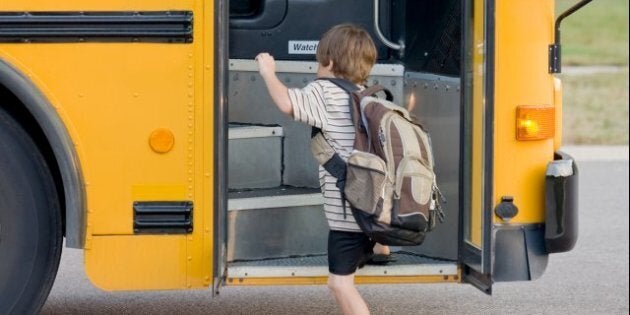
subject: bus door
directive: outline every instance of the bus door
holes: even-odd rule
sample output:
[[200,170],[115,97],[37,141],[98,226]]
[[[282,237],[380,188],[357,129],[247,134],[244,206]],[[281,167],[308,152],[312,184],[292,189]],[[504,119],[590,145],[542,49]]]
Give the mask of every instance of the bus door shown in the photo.
[[493,123],[493,111],[494,15],[494,0],[465,0],[464,4],[463,29],[463,55],[462,86],[463,118],[461,183],[462,191],[462,203],[460,221],[460,260],[463,281],[471,284],[486,293],[491,295],[492,281],[492,262],[493,258],[492,239],[492,219]]

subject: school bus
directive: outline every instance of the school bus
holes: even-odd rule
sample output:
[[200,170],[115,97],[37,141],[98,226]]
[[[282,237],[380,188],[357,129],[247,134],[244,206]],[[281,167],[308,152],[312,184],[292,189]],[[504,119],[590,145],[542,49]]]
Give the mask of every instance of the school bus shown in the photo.
[[210,289],[216,292],[228,286],[303,284],[321,284],[326,282],[326,230],[316,164],[308,148],[311,130],[282,115],[272,104],[252,58],[263,50],[275,56],[280,78],[288,86],[302,86],[315,78],[317,40],[326,29],[341,22],[363,25],[374,37],[379,56],[368,83],[382,85],[391,90],[397,103],[409,107],[431,133],[439,183],[446,198],[446,220],[418,247],[393,248],[398,262],[383,266],[367,266],[357,273],[357,283],[469,283],[489,294],[495,281],[533,280],[543,275],[550,254],[571,250],[577,238],[577,165],[562,151],[562,83],[553,75],[560,70],[559,22],[554,13],[554,0],[454,0],[438,1],[378,0],[361,2],[346,0],[177,0],[37,1],[3,0],[0,7],[0,313],[34,313],[43,305],[54,281],[62,247],[83,249],[85,273],[93,284],[104,290]]

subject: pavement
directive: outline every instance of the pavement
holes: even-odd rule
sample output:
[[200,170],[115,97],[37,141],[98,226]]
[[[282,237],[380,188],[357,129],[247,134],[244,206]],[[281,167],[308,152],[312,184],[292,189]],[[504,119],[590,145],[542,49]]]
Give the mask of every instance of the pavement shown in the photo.
[[[628,145],[622,146],[564,146],[561,150],[573,156],[580,166],[579,205],[579,239],[574,249],[568,252],[550,255],[548,268],[540,279],[528,282],[503,282],[493,284],[493,296],[487,296],[469,285],[455,284],[362,285],[358,289],[368,303],[372,314],[498,314],[573,314],[629,314],[628,189],[629,182]],[[64,248],[62,262],[54,287],[41,314],[264,314],[340,314],[326,286],[224,287],[218,297],[213,297],[211,290],[130,292],[104,292],[94,287],[85,276],[83,269],[83,252],[79,250]]]

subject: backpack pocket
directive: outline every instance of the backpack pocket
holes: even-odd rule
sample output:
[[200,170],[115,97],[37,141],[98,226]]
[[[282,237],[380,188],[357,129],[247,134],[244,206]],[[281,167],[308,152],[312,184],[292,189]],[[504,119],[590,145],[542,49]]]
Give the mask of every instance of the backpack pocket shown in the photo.
[[347,171],[345,187],[345,197],[353,207],[367,213],[378,216],[381,212],[382,202],[378,201],[383,198],[384,186],[387,178],[386,171],[387,167],[385,162],[379,157],[370,153],[359,151],[354,151],[347,160]]
[[433,172],[421,162],[419,158],[411,156],[403,159],[399,165],[395,183],[394,206],[392,210],[392,223],[411,230],[418,231],[426,231],[431,230],[435,220],[431,218],[432,213],[431,209],[432,205],[434,177]]

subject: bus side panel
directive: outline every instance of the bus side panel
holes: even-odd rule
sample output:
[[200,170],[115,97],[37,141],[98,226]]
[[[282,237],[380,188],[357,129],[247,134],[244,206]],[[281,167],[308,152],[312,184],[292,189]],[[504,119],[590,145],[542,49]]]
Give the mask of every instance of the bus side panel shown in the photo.
[[[496,1],[496,37],[495,122],[494,204],[499,205],[502,196],[514,196],[514,203],[519,209],[518,214],[509,223],[527,224],[544,222],[544,185],[546,164],[554,159],[554,139],[526,141],[516,141],[516,107],[522,105],[533,105],[554,106],[554,77],[547,72],[548,62],[547,46],[553,41],[554,1],[534,0]],[[495,222],[501,222],[499,218],[495,216]]]
[[121,236],[94,236],[92,240],[92,249],[85,252],[86,271],[92,283],[101,289],[110,291],[117,290],[135,290],[185,288],[187,280],[186,274],[187,268],[186,253],[187,255],[186,236],[149,235],[143,236],[119,235]]
[[[541,276],[548,264],[548,256],[544,248],[545,194],[545,173],[547,164],[554,159],[554,136],[540,140],[517,140],[517,126],[516,119],[518,106],[538,106],[554,109],[554,78],[548,71],[548,46],[553,40],[554,2],[541,0],[515,0],[513,1],[496,1],[496,30],[494,134],[494,166],[493,209],[485,209],[494,212],[493,240],[494,256],[492,269],[494,281],[533,280]],[[501,206],[502,210],[510,208],[510,196],[518,210],[516,216],[510,219],[508,215],[501,219],[496,211]]]
[[[205,64],[204,54],[213,50],[213,1],[171,0],[158,1],[142,0],[137,1],[119,0],[86,3],[78,0],[29,2],[9,0],[0,4],[0,12],[48,12],[75,13],[87,11],[122,12],[186,11],[193,14],[193,43],[111,41],[107,42],[62,40],[54,43],[0,43],[0,57],[10,62],[36,84],[53,105],[70,132],[81,162],[87,199],[87,229],[85,247],[86,272],[95,285],[108,290],[188,288],[210,286],[212,266],[212,146],[212,68]],[[134,230],[134,201],[190,201],[193,205],[192,231],[183,234],[165,235],[144,235]],[[151,149],[149,142],[151,134],[158,129],[168,130],[174,137],[174,145],[170,151],[161,154]]]

